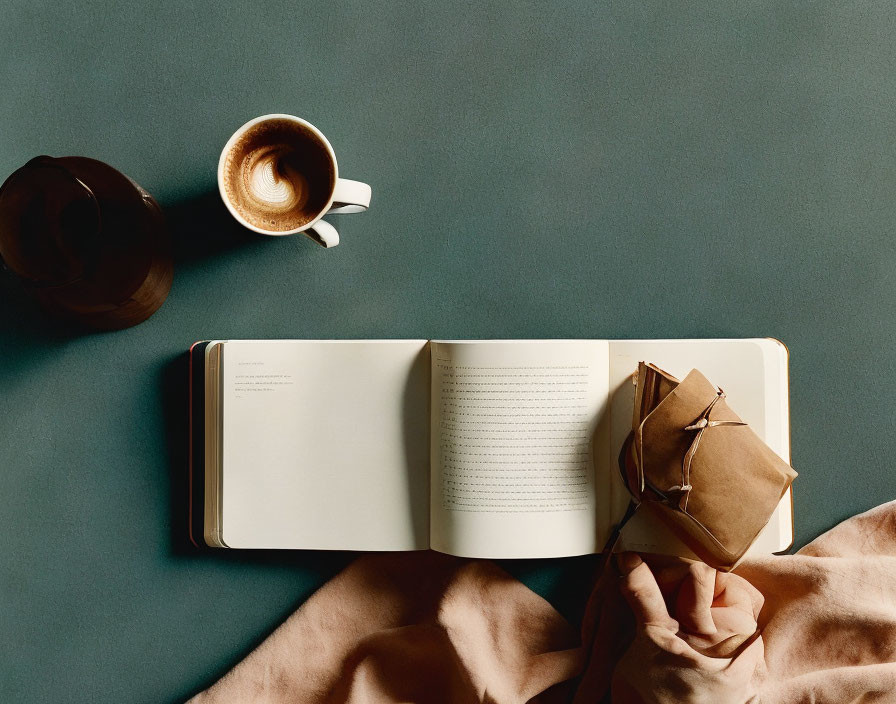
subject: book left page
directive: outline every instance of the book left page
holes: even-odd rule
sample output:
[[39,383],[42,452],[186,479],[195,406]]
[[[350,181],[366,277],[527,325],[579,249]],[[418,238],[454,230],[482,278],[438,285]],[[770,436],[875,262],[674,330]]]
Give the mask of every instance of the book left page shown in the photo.
[[228,341],[222,344],[221,388],[223,413],[221,423],[221,540],[230,548],[289,548],[347,550],[409,550],[429,548],[429,482],[428,453],[429,361],[427,340],[333,341]]
[[595,435],[608,402],[608,342],[586,340],[499,340],[459,342],[432,342],[431,473],[431,542],[433,549],[465,557],[501,558],[554,557],[586,554],[600,550],[598,526],[607,524],[601,516],[608,487],[595,485],[594,459]]

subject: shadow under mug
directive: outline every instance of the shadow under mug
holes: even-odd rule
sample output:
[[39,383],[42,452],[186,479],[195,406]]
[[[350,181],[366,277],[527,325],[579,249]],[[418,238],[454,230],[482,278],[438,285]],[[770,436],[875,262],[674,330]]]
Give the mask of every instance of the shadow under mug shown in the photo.
[[[248,229],[265,235],[280,236],[302,233],[323,247],[330,248],[339,244],[339,234],[333,226],[322,219],[327,214],[363,212],[368,209],[371,197],[371,189],[368,184],[339,177],[337,163],[334,151],[328,140],[318,129],[308,122],[295,116],[286,114],[267,114],[248,121],[233,134],[225,145],[220,155],[217,174],[220,195],[225,205],[235,219]],[[242,137],[262,123],[277,121],[293,122],[301,126],[318,140],[328,156],[333,176],[329,191],[329,196],[310,221],[292,229],[282,230],[266,229],[248,221],[235,206],[228,194],[225,186],[227,158]]]

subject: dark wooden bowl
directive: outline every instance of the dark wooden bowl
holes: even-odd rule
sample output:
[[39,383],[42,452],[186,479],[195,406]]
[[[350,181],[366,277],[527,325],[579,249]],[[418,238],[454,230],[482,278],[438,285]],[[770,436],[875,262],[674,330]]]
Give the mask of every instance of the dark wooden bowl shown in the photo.
[[0,254],[6,267],[19,277],[44,308],[53,313],[95,329],[112,330],[133,326],[149,318],[162,304],[170,291],[173,275],[170,241],[160,207],[145,190],[111,166],[87,157],[40,157],[33,159],[10,176],[0,189]]

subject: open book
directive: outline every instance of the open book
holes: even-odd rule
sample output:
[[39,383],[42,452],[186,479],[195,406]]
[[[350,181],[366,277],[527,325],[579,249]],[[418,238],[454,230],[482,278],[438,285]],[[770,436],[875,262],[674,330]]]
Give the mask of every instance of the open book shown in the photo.
[[[771,339],[739,340],[490,340],[486,341],[356,340],[210,341],[191,349],[192,536],[195,542],[220,547],[399,551],[430,548],[459,556],[501,558],[569,556],[599,552],[629,501],[616,464],[620,448],[631,427],[633,388],[630,378],[640,360],[652,361],[682,379],[694,367],[726,391],[730,406],[783,458],[789,461],[787,354],[783,344]],[[664,530],[637,515],[623,533],[623,546],[630,549],[688,555],[688,550]],[[790,490],[751,550],[768,553],[787,549],[794,538]]]

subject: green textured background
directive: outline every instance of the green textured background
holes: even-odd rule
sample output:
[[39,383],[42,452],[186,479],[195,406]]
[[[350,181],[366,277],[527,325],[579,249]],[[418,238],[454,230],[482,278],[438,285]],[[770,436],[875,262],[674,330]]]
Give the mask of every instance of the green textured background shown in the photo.
[[[0,290],[0,695],[7,702],[175,702],[210,684],[350,557],[337,554],[195,554],[183,546],[184,380],[179,353],[203,337],[779,337],[790,347],[798,545],[850,515],[894,497],[894,398],[896,163],[896,30],[891,3],[325,2],[7,2],[0,9],[0,179],[36,154],[91,156],[111,163],[145,186],[165,208],[177,241],[176,276],[168,303],[147,323],[122,333],[81,335],[44,320],[7,279]],[[267,240],[236,228],[216,199],[215,170],[219,149],[233,130],[252,116],[278,111],[301,115],[321,128],[334,145],[343,175],[371,183],[374,207],[365,215],[335,216],[343,244],[328,252],[299,237]],[[507,565],[572,616],[588,560]]]

